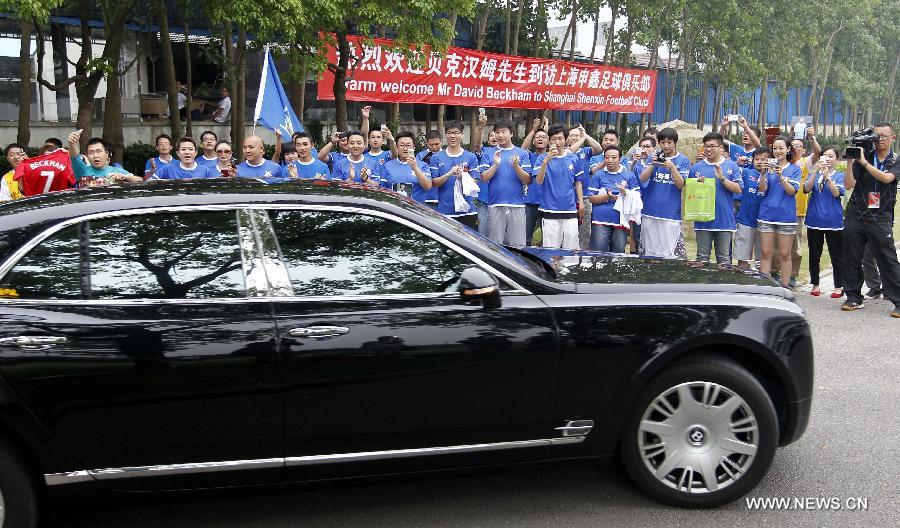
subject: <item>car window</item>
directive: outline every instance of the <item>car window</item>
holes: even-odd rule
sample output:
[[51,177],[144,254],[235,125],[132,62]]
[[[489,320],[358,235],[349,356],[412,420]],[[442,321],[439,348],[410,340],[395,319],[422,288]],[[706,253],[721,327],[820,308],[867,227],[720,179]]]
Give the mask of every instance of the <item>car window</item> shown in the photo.
[[342,212],[310,211],[269,211],[295,295],[304,296],[406,294],[456,291],[460,271],[475,264],[454,250],[419,232],[397,222],[380,217]]
[[88,292],[82,293],[82,288],[79,252],[79,226],[73,226],[57,233],[44,240],[21,259],[0,282],[0,298],[41,299],[85,299]]
[[238,236],[236,213],[231,211],[146,214],[90,221],[90,279],[92,299],[164,298],[177,299],[237,297],[246,297]]

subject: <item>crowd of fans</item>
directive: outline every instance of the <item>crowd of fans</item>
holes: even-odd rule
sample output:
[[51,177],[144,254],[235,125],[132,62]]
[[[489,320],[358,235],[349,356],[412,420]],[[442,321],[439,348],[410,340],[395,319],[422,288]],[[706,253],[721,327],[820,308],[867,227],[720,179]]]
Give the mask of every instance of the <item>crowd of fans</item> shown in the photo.
[[[26,159],[22,145],[7,145],[6,156],[14,170],[3,176],[0,201],[69,188],[162,179],[241,177],[275,183],[296,179],[342,180],[397,191],[503,244],[638,254],[660,258],[687,258],[682,226],[683,190],[688,179],[715,181],[715,219],[694,223],[698,261],[708,262],[714,252],[719,265],[757,266],[789,288],[794,287],[800,264],[802,233],[806,227],[812,295],[820,296],[820,262],[825,244],[830,252],[834,279],[833,299],[847,297],[841,308],[848,311],[863,307],[862,284],[865,277],[871,298],[883,295],[896,305],[892,317],[900,317],[900,266],[891,234],[900,164],[894,164],[895,129],[888,123],[876,124],[874,148],[856,159],[848,159],[846,172],[837,170],[842,154],[836,146],[820,147],[811,127],[803,137],[780,135],[767,146],[760,141],[760,131],[741,118],[742,144],[732,144],[723,137],[730,119],[723,121],[719,131],[705,134],[700,154],[693,160],[678,150],[679,132],[671,128],[646,130],[635,149],[625,152],[614,129],[605,130],[597,141],[580,124],[572,127],[536,119],[520,147],[512,143],[515,123],[500,119],[489,128],[484,142],[487,119],[483,114],[471,134],[471,150],[461,145],[465,126],[459,120],[446,123],[443,131],[430,131],[425,138],[426,148],[416,153],[416,138],[411,132],[399,131],[395,137],[386,126],[369,130],[369,106],[363,109],[360,129],[336,133],[318,151],[308,133],[298,131],[286,143],[278,133],[273,159],[266,159],[262,138],[250,135],[241,146],[245,160],[237,165],[232,145],[206,130],[198,143],[188,136],[174,140],[163,133],[154,139],[158,155],[146,161],[144,173],[136,176],[111,161],[110,148],[101,138],[90,138],[81,152],[81,130],[68,135],[66,151],[59,140],[51,137],[37,157]],[[845,208],[841,199],[849,188],[854,191]]]

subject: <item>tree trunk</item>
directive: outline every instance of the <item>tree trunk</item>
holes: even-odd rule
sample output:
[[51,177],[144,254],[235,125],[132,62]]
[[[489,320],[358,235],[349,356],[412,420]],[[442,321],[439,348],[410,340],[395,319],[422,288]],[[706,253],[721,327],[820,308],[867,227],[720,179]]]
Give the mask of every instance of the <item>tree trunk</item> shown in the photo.
[[512,40],[510,52],[513,56],[518,54],[521,26],[525,3],[525,0],[518,0],[518,8],[511,39]]
[[540,49],[541,36],[546,30],[546,12],[544,6],[544,0],[538,0],[537,10],[535,16],[535,23],[532,46],[533,45],[532,55],[537,58],[541,56]]
[[[124,149],[123,124],[123,117],[121,107],[120,79],[118,74],[109,74],[107,77],[107,86],[104,111],[103,116],[103,138],[112,148],[112,157],[111,161],[121,163]],[[112,60],[109,65],[118,73],[120,65],[118,60]]]
[[511,35],[512,15],[512,6],[510,0],[506,0],[506,13],[504,31],[504,54],[509,54],[511,49],[510,45],[511,41],[510,39]]
[[723,83],[719,82],[716,82],[716,90],[714,102],[713,107],[713,125],[720,123],[720,115],[719,111],[722,107],[722,100],[724,96],[725,87]]
[[767,71],[764,77],[761,88],[759,109],[757,121],[757,125],[760,130],[764,129],[767,114],[768,98],[768,85],[769,75]]
[[[443,139],[444,136],[444,124],[446,113],[446,104],[439,104],[437,110],[437,128]],[[450,14],[449,21],[453,30],[453,34],[451,37],[451,43],[453,38],[455,38],[455,31],[457,19],[457,14],[455,11]]]
[[477,21],[476,36],[476,50],[481,50],[483,47],[486,35],[486,27],[491,9],[490,2],[486,2],[483,7],[480,17]]
[[894,107],[896,100],[896,86],[898,74],[898,69],[900,69],[900,50],[899,48],[893,65],[890,77],[888,91],[888,102],[886,106],[887,112],[885,119],[888,122],[893,123],[894,113]]
[[306,82],[308,74],[308,62],[306,57],[302,58],[301,73],[301,78],[299,82],[299,91],[297,104],[293,105],[296,109],[298,117],[302,122],[305,111]]
[[189,36],[189,27],[186,13],[183,19],[184,38],[185,68],[186,121],[185,130],[185,135],[193,138],[191,108],[193,103],[192,92],[192,66]]
[[779,108],[778,113],[775,124],[777,126],[781,126],[782,121],[786,106],[787,92],[786,82],[782,83],[782,88],[779,94]]
[[703,130],[705,123],[705,111],[707,96],[707,91],[709,80],[709,68],[703,77],[701,86],[697,122],[697,127],[699,130]]
[[334,73],[335,77],[333,87],[335,98],[336,112],[335,117],[336,127],[338,131],[342,131],[347,130],[347,122],[346,79],[346,74],[349,61],[350,47],[346,33],[337,33],[338,53],[338,63]]
[[245,135],[246,107],[246,60],[247,38],[246,30],[243,26],[239,26],[238,31],[238,38],[236,58],[237,60],[238,94],[237,99],[232,101],[233,109],[235,113],[235,121],[237,130],[233,133],[239,140],[237,143],[241,151]]
[[600,26],[599,21],[601,5],[598,5],[593,17],[594,24],[592,41],[589,62],[593,64],[596,53],[597,42],[599,34],[599,28]]
[[156,13],[160,31],[162,55],[162,66],[167,95],[169,111],[169,122],[170,134],[173,140],[179,138],[181,134],[180,125],[180,120],[177,101],[177,94],[175,74],[173,53],[168,24],[168,16],[166,6],[164,0],[153,0],[153,8]]
[[[30,50],[32,31],[32,21],[23,19],[20,23],[20,30],[21,38],[19,64],[20,64],[18,106],[18,119],[17,142],[27,149],[30,142],[31,98],[31,87],[32,67]],[[43,46],[43,42],[37,42],[37,46]]]
[[609,64],[613,53],[613,48],[615,40],[616,23],[618,14],[617,3],[618,2],[610,1],[611,19],[609,27],[607,31],[607,38],[604,53],[603,64]]

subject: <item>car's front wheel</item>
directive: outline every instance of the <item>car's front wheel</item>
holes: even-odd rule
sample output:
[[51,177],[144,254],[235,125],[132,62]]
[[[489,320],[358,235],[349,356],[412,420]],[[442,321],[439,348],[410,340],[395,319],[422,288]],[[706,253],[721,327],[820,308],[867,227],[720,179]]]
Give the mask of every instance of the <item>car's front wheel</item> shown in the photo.
[[0,439],[0,528],[30,528],[38,525],[38,515],[39,515],[36,486],[20,456],[7,443]]
[[771,464],[778,441],[778,421],[772,401],[758,380],[739,364],[723,359],[703,358],[675,365],[660,373],[647,384],[633,404],[620,441],[620,456],[628,474],[639,487],[661,502],[682,507],[715,507],[732,501],[744,495],[757,485]]

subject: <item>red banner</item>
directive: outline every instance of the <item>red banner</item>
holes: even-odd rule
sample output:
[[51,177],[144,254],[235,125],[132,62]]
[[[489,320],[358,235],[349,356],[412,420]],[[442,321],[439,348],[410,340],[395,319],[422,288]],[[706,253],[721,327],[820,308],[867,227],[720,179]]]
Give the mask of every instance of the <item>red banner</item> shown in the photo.
[[[444,57],[433,54],[424,59],[419,67],[412,65],[402,53],[389,50],[391,40],[375,39],[373,46],[364,46],[362,38],[350,36],[351,55],[357,60],[354,73],[347,83],[347,100],[460,105],[474,107],[607,111],[647,113],[652,112],[655,98],[657,73],[652,70],[629,69],[549,59],[539,59],[474,51],[469,49],[450,47]],[[334,74],[326,70],[318,84],[318,99],[333,100]],[[335,47],[328,48],[328,61],[333,64],[337,61]]]

